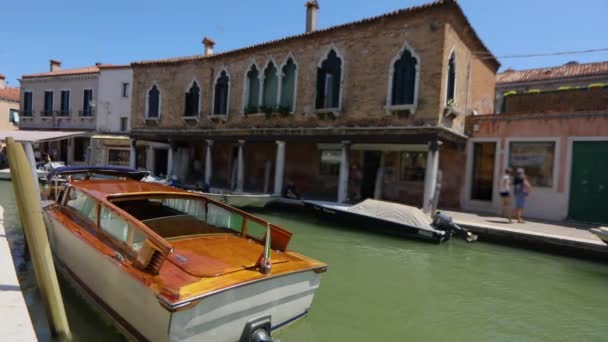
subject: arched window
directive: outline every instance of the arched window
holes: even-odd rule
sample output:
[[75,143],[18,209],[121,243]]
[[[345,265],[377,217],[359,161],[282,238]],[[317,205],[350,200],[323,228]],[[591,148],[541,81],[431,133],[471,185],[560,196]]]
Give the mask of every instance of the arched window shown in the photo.
[[146,107],[147,105],[146,117],[152,119],[158,119],[160,115],[160,91],[155,82],[147,93],[147,102]]
[[274,63],[271,60],[266,67],[264,71],[263,96],[263,106],[267,108],[273,108],[273,109],[277,106],[278,88],[278,80],[277,69]]
[[282,68],[281,70],[282,74],[281,83],[280,106],[283,110],[290,112],[294,111],[295,98],[296,76],[297,67],[294,62],[292,58],[289,58]]
[[327,56],[327,57],[320,65],[317,70],[316,100],[315,109],[332,109],[339,108],[340,104],[341,79],[342,69],[342,61],[338,56],[335,50],[333,48]]
[[452,52],[449,59],[447,67],[447,79],[446,102],[446,106],[453,106],[455,101],[455,83],[456,79],[455,60],[455,52]]
[[228,111],[229,80],[229,76],[224,69],[220,74],[216,81],[214,89],[214,97],[213,114],[218,115],[227,115]]
[[392,66],[392,73],[391,98],[390,105],[394,106],[405,105],[414,105],[417,103],[417,99],[418,65],[418,60],[410,49],[406,46],[398,58],[394,62]]
[[198,117],[199,111],[200,89],[197,82],[193,81],[191,86],[188,91],[185,95],[185,108],[184,117]]
[[260,96],[260,86],[259,71],[255,64],[252,64],[247,74],[245,89],[246,108],[245,111],[248,112],[257,112],[260,104],[259,98]]

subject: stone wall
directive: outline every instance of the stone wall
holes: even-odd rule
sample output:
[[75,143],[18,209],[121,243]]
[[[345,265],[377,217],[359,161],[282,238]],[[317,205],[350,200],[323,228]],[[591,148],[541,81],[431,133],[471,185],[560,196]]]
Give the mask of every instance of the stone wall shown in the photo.
[[532,114],[551,113],[570,113],[600,111],[608,112],[608,87],[602,88],[577,89],[565,90],[546,91],[538,93],[529,93],[510,95],[504,97],[504,113],[521,114],[528,113]]
[[[457,79],[458,105],[465,107],[467,95],[474,106],[487,96],[494,97],[494,72],[490,66],[471,67],[470,46],[474,46],[470,38],[462,39],[451,26],[463,27],[464,23],[448,8],[439,8],[410,15],[391,17],[261,46],[208,57],[165,63],[152,62],[133,65],[134,74],[132,112],[132,129],[178,129],[220,127],[250,127],[254,125],[272,126],[389,125],[395,122],[402,124],[437,124],[442,114],[445,96],[445,66],[449,57],[448,46],[456,48],[458,74]],[[245,76],[251,64],[255,62],[261,73],[270,60],[279,67],[291,56],[297,65],[297,84],[295,112],[287,118],[252,118],[243,116]],[[390,62],[407,43],[420,58],[420,73],[418,107],[414,114],[405,119],[385,116]],[[322,120],[313,115],[316,89],[316,69],[332,47],[343,61],[342,107],[337,119]],[[215,79],[223,69],[230,75],[229,114],[227,120],[209,121],[208,116],[212,110],[213,91]],[[183,120],[185,91],[194,79],[201,87],[202,96],[199,121]],[[159,121],[144,120],[146,93],[153,83],[157,84],[161,92],[161,116]],[[468,95],[468,74],[471,68],[475,85],[484,89]],[[461,118],[454,129],[462,130]]]

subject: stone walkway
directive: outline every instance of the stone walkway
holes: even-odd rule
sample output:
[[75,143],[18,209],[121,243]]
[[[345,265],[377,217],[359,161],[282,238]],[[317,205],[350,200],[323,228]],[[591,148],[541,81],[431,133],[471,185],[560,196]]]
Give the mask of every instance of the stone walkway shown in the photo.
[[495,242],[502,238],[535,243],[549,247],[558,247],[564,249],[570,249],[576,251],[587,251],[592,252],[596,255],[602,255],[608,257],[608,246],[600,239],[587,230],[593,226],[576,224],[568,222],[557,222],[533,220],[522,223],[509,223],[506,219],[489,214],[448,211],[442,211],[453,217],[454,221],[458,224],[482,236],[492,237]]
[[36,341],[36,337],[26,304],[17,277],[8,241],[3,223],[4,211],[0,205],[0,318],[0,336],[3,341]]

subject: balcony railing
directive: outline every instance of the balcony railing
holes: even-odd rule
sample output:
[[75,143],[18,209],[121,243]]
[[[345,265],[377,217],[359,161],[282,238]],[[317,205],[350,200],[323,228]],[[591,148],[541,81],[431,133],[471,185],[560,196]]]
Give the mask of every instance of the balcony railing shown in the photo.
[[69,117],[71,115],[71,111],[69,110],[61,110],[58,112],[58,116],[65,117]]
[[51,110],[43,110],[40,112],[41,116],[46,117],[52,117],[55,112]]
[[79,116],[82,117],[90,117],[94,116],[95,112],[96,111],[92,108],[88,108],[88,109],[79,110]]

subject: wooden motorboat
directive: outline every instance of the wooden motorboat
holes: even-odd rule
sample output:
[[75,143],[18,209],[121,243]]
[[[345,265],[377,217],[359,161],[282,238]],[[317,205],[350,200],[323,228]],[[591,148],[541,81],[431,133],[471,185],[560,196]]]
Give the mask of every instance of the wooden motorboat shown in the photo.
[[590,231],[595,235],[601,239],[605,244],[608,244],[608,227],[601,227],[597,228],[591,228]]
[[[0,180],[5,180],[9,181],[11,180],[10,169],[6,168],[8,169],[1,169],[0,172]],[[36,169],[38,177],[39,178],[47,177],[45,176],[49,173],[47,172],[48,171]]]
[[332,202],[304,200],[306,205],[312,208],[318,213],[323,216],[348,223],[355,226],[363,227],[372,231],[387,233],[400,236],[422,239],[439,243],[450,239],[453,234],[461,235],[468,241],[475,241],[477,237],[458,226],[447,216],[437,213],[434,220],[417,208],[397,203],[368,199],[355,205],[343,204]]
[[142,182],[124,177],[124,179],[68,179],[58,194],[56,201],[46,201],[43,208],[50,244],[59,269],[94,303],[100,307],[130,337],[141,340],[235,341],[266,340],[272,331],[306,315],[327,265],[288,249],[291,233],[262,219],[202,195],[154,183]]
[[231,206],[241,208],[263,208],[269,203],[275,200],[277,197],[270,194],[255,193],[223,192],[219,191],[215,192],[204,192],[192,191],[192,192],[201,194],[207,197]]

